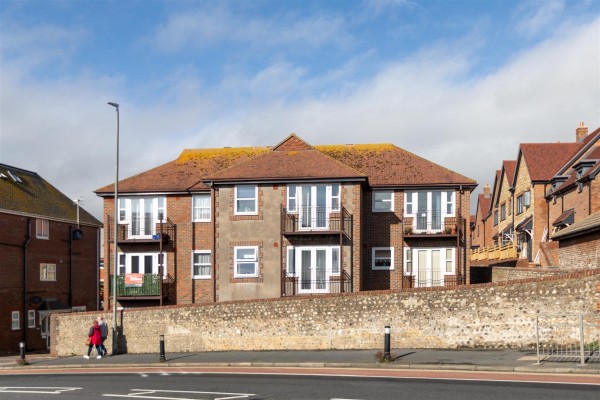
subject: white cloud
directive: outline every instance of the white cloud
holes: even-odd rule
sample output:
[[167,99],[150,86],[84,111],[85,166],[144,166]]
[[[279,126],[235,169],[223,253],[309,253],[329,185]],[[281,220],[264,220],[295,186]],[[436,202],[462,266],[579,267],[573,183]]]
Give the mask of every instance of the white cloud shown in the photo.
[[542,30],[555,23],[562,14],[564,10],[565,2],[564,0],[530,0],[523,3],[517,8],[515,16],[517,20],[517,30],[521,33],[530,36],[538,33]]

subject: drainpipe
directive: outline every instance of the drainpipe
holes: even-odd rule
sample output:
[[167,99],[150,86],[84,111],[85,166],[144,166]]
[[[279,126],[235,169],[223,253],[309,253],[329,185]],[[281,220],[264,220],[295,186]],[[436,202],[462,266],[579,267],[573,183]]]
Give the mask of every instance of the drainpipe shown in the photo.
[[28,301],[27,296],[28,278],[27,280],[28,264],[28,246],[31,240],[31,229],[32,223],[31,219],[27,219],[27,235],[22,247],[23,247],[23,304],[22,308],[23,314],[22,342],[25,344],[25,348],[27,348],[27,327],[26,323],[27,313],[27,305]]
[[69,281],[68,300],[68,304],[71,308],[73,306],[72,301],[73,296],[72,295],[72,280],[73,260],[72,262],[73,256],[73,231],[72,226],[69,226]]
[[[97,263],[96,270],[96,310],[100,310],[100,301],[99,297],[100,287],[100,250],[101,246],[100,239],[100,228],[96,228],[96,240],[97,244],[96,263]],[[104,291],[107,287],[108,279],[106,279],[104,285]]]
[[212,182],[209,182],[208,185],[211,189],[212,200],[211,203],[212,210],[212,214],[213,236],[212,234],[213,246],[212,258],[213,264],[213,303],[217,303],[217,295],[216,290],[217,286],[216,277],[217,276],[216,271],[217,264],[216,263],[217,258],[216,255],[216,242],[217,238],[216,233],[216,217],[217,219],[216,210],[216,192],[217,188],[213,186]]

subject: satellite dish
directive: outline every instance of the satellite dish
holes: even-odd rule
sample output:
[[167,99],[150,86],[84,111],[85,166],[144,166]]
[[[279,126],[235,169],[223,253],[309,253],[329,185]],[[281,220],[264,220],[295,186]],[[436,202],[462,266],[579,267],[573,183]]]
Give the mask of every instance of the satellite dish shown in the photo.
[[28,300],[33,304],[38,304],[42,302],[44,300],[41,297],[37,296],[33,296]]
[[83,234],[82,230],[78,229],[74,229],[71,234],[72,240],[80,240],[83,238]]

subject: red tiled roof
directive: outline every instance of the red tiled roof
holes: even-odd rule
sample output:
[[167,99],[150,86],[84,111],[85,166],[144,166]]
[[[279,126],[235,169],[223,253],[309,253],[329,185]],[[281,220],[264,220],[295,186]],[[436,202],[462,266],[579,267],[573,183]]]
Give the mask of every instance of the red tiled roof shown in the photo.
[[480,218],[487,216],[491,208],[491,196],[486,197],[484,194],[479,194],[478,197],[477,209],[476,212],[480,214]]
[[515,172],[516,160],[505,160],[504,159],[503,164],[504,173],[507,179],[509,186],[513,186],[514,184],[514,176]]
[[332,157],[368,175],[370,186],[421,186],[441,184],[456,185],[463,185],[469,187],[476,187],[475,181],[416,155],[392,144],[360,144],[356,145],[343,145],[315,146],[315,148]]
[[531,181],[549,181],[554,175],[581,147],[582,143],[569,142],[571,143],[525,143],[520,145],[520,158],[524,159],[529,172]]
[[[240,148],[195,149],[185,149],[177,159],[123,180],[119,181],[119,192],[130,193],[143,191],[148,192],[181,191],[190,190],[207,190],[208,186],[201,181],[208,175],[240,162],[270,151],[270,147],[242,147]],[[96,190],[96,194],[103,195],[114,193],[114,183]]]

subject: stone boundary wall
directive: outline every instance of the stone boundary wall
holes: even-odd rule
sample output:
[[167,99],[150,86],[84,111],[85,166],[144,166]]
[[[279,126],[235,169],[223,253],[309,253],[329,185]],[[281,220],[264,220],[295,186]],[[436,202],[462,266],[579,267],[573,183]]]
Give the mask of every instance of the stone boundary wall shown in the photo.
[[[450,288],[425,288],[395,291],[364,292],[322,296],[243,301],[191,306],[173,306],[123,310],[118,312],[119,332],[119,352],[138,353],[159,353],[159,335],[164,335],[166,352],[254,350],[379,349],[383,347],[383,327],[390,324],[392,331],[392,348],[499,348],[503,347],[532,348],[535,342],[535,313],[591,313],[595,311],[600,298],[596,288],[600,281],[600,268],[556,276],[499,283],[490,283]],[[52,355],[67,356],[83,353],[86,349],[84,342],[89,325],[98,313],[54,314],[51,325]],[[110,334],[106,344],[110,352],[112,340]],[[105,313],[111,328],[111,313]]]
[[494,266],[492,269],[492,282],[496,283],[512,281],[520,279],[539,278],[564,274],[569,272],[568,270],[555,268],[549,268],[547,267],[543,268],[521,267],[500,267]]

